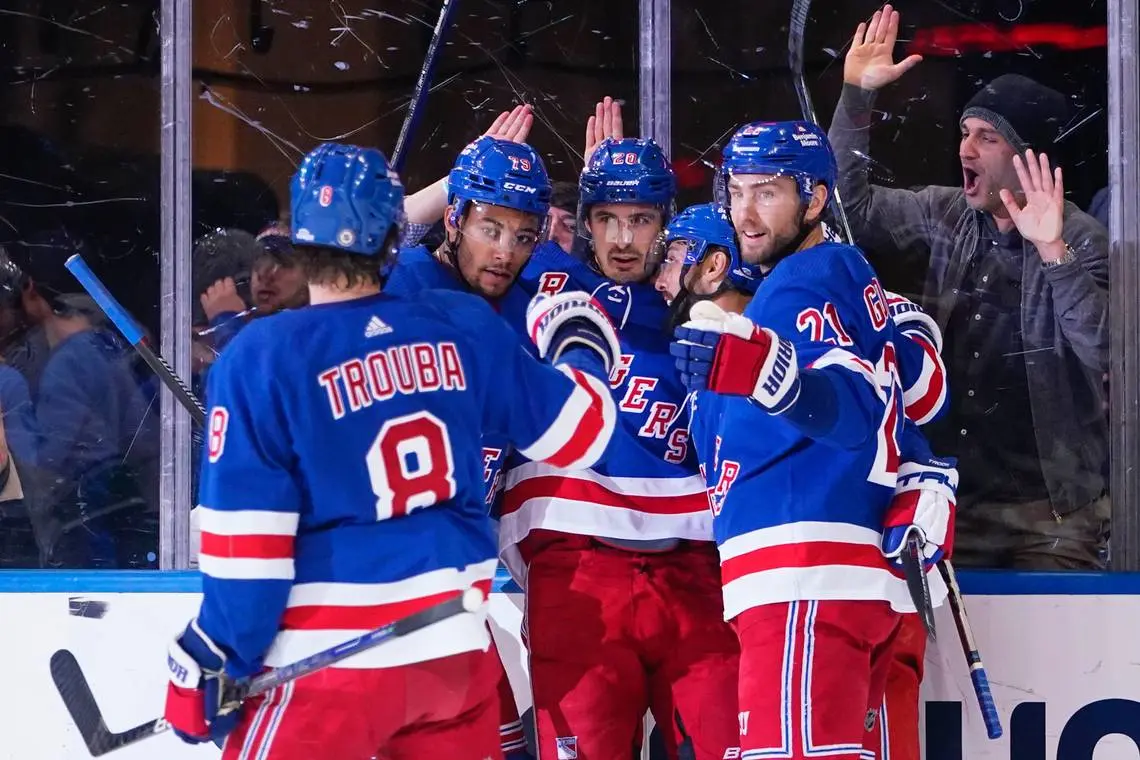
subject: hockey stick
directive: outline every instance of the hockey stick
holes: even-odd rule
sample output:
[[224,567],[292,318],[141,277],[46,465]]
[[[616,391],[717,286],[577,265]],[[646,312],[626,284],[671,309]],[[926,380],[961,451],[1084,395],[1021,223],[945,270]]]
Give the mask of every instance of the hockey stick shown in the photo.
[[906,583],[910,597],[929,637],[932,641],[936,641],[936,629],[931,596],[920,543],[918,536],[912,533],[908,539],[900,558],[903,565]]
[[[988,738],[995,739],[1002,735],[1002,728],[983,664],[967,619],[963,600],[953,569],[948,560],[938,562],[938,567],[949,589],[949,599],[965,657],[970,669],[971,678],[987,730]],[[804,75],[803,51],[805,31],[812,0],[793,0],[789,30],[789,66],[793,73],[795,88],[803,119],[818,123]],[[838,188],[832,192],[832,208],[843,229],[847,242],[854,244],[854,240]]]
[[444,31],[449,25],[458,0],[443,0],[435,28],[417,81],[391,157],[391,165],[398,174],[402,174],[408,151],[410,138],[414,133],[422,114],[422,110],[442,45]]
[[[793,75],[794,85],[803,119],[817,125],[819,124],[805,80],[803,51],[805,30],[811,5],[811,0],[793,0],[789,30],[789,66]],[[854,238],[843,206],[839,188],[830,188],[830,205],[833,214],[841,226],[846,242],[854,245]]]
[[[237,709],[242,701],[322,669],[347,658],[465,612],[475,612],[485,601],[483,590],[473,587],[442,602],[331,648],[321,651],[287,666],[265,672],[253,677],[234,681],[223,681],[221,714]],[[151,720],[122,732],[114,733],[109,730],[79,663],[69,650],[61,649],[53,654],[50,664],[51,675],[65,705],[92,756],[96,757],[165,732],[172,727],[162,718]]]
[[161,356],[151,348],[142,330],[89,267],[79,254],[73,254],[64,265],[76,278],[124,337],[135,349],[148,365],[189,413],[192,419],[200,426],[204,424],[205,410],[200,402]]
[[944,560],[938,563],[939,570],[948,588],[948,599],[962,645],[962,649],[970,671],[970,676],[989,738],[996,739],[1002,736],[1003,731],[996,705],[991,692],[985,668],[967,617],[961,592],[952,566],[948,561]]

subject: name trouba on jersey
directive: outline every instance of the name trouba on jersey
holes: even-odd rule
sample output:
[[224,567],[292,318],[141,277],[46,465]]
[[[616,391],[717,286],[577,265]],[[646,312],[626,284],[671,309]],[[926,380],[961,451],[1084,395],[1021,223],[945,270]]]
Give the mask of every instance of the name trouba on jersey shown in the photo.
[[410,344],[392,346],[370,352],[365,357],[355,357],[319,372],[317,382],[325,391],[334,419],[341,419],[349,411],[355,412],[370,406],[373,402],[388,400],[397,394],[406,395],[425,392],[466,390],[467,382],[458,348],[454,342],[419,342]]

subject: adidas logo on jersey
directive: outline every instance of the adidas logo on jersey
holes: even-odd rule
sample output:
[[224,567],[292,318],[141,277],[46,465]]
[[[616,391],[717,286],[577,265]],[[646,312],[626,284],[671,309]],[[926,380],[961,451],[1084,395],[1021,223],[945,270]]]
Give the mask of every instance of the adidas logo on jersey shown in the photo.
[[366,326],[365,333],[366,338],[376,337],[382,335],[388,334],[392,332],[392,328],[377,316],[372,316]]

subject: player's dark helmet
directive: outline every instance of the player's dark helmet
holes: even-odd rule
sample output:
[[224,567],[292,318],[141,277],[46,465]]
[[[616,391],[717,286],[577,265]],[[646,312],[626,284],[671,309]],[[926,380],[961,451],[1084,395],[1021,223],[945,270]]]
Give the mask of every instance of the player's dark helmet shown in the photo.
[[335,143],[324,143],[306,155],[291,182],[291,236],[295,244],[330,248],[353,254],[389,258],[395,255],[404,221],[404,189],[397,175],[380,150]]
[[448,177],[448,202],[453,208],[450,221],[456,227],[469,202],[484,203],[513,209],[538,216],[542,225],[540,240],[545,234],[551,195],[551,182],[541,157],[529,145],[483,136],[466,146],[459,156]]
[[730,259],[727,279],[736,290],[753,295],[761,280],[761,275],[757,268],[743,261],[739,252],[734,228],[724,207],[715,203],[690,206],[671,219],[660,239],[660,256],[674,242],[680,240],[687,244],[684,262],[684,271],[703,260],[712,247],[718,247],[726,251]]
[[727,186],[730,177],[735,174],[754,174],[788,176],[796,180],[801,197],[807,202],[811,197],[816,185],[822,183],[830,190],[835,187],[838,172],[835,157],[825,133],[816,125],[806,121],[786,121],[782,122],[755,122],[742,126],[736,131],[723,150],[723,161],[714,178],[714,199],[728,207],[729,201]]
[[579,185],[580,204],[579,229],[587,236],[589,228],[585,223],[591,206],[606,203],[655,205],[661,208],[666,220],[673,215],[676,190],[676,180],[672,167],[659,145],[651,139],[624,138],[619,140],[610,138],[598,145],[580,176]]

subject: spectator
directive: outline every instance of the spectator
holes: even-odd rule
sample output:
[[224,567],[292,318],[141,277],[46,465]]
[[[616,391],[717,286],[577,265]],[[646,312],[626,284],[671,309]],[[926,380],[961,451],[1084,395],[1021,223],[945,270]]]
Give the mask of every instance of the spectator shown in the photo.
[[257,316],[264,316],[285,309],[292,309],[307,305],[309,297],[307,283],[303,273],[292,257],[293,248],[289,226],[282,223],[275,223],[258,234],[257,241],[262,249],[255,260],[252,269],[251,288],[252,300],[257,309]]
[[1088,208],[1087,213],[1098,221],[1107,229],[1109,222],[1110,204],[1111,200],[1110,189],[1106,186],[1098,191],[1094,196]]
[[[154,399],[143,392],[133,370],[133,351],[106,325],[103,315],[87,295],[74,292],[80,287],[64,267],[64,261],[83,246],[64,231],[33,237],[12,246],[7,270],[20,289],[19,320],[43,333],[48,351],[34,396],[35,427],[39,430],[34,448],[35,478],[29,478],[30,468],[21,469],[20,475],[36,537],[48,566],[75,568],[137,568],[157,566],[158,419]],[[25,453],[21,466],[32,458]]]
[[1010,74],[998,77],[971,98],[960,118],[963,179],[961,187],[929,186],[917,192],[870,185],[863,156],[869,155],[872,106],[876,92],[922,60],[918,56],[892,61],[899,16],[887,6],[859,31],[846,57],[843,89],[829,134],[839,162],[839,185],[857,242],[884,255],[916,250],[928,258],[923,304],[945,331],[944,355],[950,374],[951,408],[946,418],[928,429],[936,451],[959,457],[960,485],[955,559],[962,565],[1042,569],[1104,568],[1110,504],[1106,493],[1107,429],[1102,378],[1108,359],[1108,248],[1104,227],[1063,198],[1060,168],[1052,173],[1044,153],[1066,122],[1066,97],[1026,77]]
[[579,191],[575,183],[557,181],[552,183],[552,193],[550,207],[548,213],[550,239],[557,243],[562,250],[568,254],[572,253],[577,227],[577,218]]
[[253,265],[263,249],[254,236],[240,229],[221,229],[200,238],[196,243],[192,256],[192,280],[197,301],[193,308],[193,324],[197,327],[196,334],[201,338],[210,337],[206,342],[215,356],[240,329],[242,323],[238,317],[247,314],[252,301],[251,282]]

